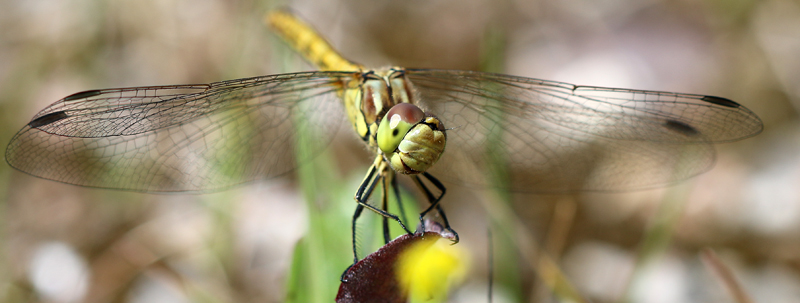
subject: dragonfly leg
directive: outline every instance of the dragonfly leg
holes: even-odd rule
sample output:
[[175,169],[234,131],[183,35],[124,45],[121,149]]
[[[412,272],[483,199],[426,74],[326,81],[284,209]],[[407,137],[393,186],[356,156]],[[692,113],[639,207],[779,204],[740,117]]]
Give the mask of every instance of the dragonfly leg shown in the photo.
[[[405,225],[398,216],[369,204],[368,200],[377,184],[380,181],[384,178],[383,173],[379,173],[376,165],[373,165],[365,178],[362,182],[357,191],[354,198],[358,204],[366,208],[375,212],[384,217],[398,222],[405,232],[409,234],[413,234]],[[389,169],[389,167],[381,166],[380,170]],[[353,223],[355,226],[355,221]]]
[[[388,211],[388,191],[387,193],[388,187],[387,182],[388,182],[385,176],[382,180],[382,210],[389,212]],[[390,235],[389,231],[388,218],[384,216],[382,219],[382,225],[384,240],[384,244],[388,244],[390,240]]]
[[409,222],[406,216],[406,212],[405,212],[400,193],[397,181],[396,175],[393,174],[391,180],[391,184],[393,192],[394,192],[401,218],[403,222]]
[[[354,263],[345,270],[340,278],[342,282],[346,282],[345,277],[346,273],[354,264],[358,262],[358,257],[356,241],[356,230],[357,220],[360,216],[364,208],[371,210],[383,216],[385,220],[391,219],[399,223],[406,233],[413,234],[404,224],[399,217],[384,210],[369,204],[368,200],[378,183],[385,180],[383,172],[378,172],[389,168],[378,162],[370,167],[369,171],[360,185],[356,193],[354,198],[358,204],[352,220],[351,226],[352,246],[354,258]],[[385,225],[384,237],[388,239],[388,225]],[[386,200],[386,185],[384,182],[384,200]],[[384,201],[384,208],[388,202]]]
[[417,175],[411,177],[416,184],[425,194],[431,205],[420,214],[419,219],[424,228],[424,216],[435,208],[442,218],[443,223],[446,230],[453,233],[454,237],[454,244],[459,242],[459,237],[457,232],[451,228],[449,222],[443,209],[439,203],[445,194],[446,190],[445,186],[437,179],[427,172],[423,172],[422,175],[442,193],[436,198],[432,193]]
[[360,216],[364,208],[363,206],[359,204],[354,212],[351,224],[352,247],[354,258],[354,265],[359,260],[357,256],[356,234],[356,222],[357,220]]
[[[383,178],[383,202],[382,209],[388,212],[388,200],[389,190],[393,191],[396,199],[402,223],[403,222],[408,222],[400,195],[399,188],[397,184],[396,178],[395,174],[391,171]],[[383,217],[383,230],[384,234],[385,244],[387,244],[391,241],[390,234],[387,217]],[[391,186],[391,189],[388,187]]]

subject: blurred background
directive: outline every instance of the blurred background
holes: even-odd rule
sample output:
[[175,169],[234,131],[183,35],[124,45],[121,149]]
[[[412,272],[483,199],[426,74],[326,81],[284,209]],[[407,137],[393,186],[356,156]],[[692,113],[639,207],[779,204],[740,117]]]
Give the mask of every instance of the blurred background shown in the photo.
[[[761,116],[766,129],[758,137],[718,146],[717,164],[710,172],[672,187],[618,194],[511,195],[451,185],[443,204],[472,259],[467,280],[450,296],[453,302],[487,302],[487,229],[494,230],[494,302],[555,302],[570,296],[568,291],[550,288],[553,277],[542,273],[551,259],[581,296],[596,302],[730,302],[736,299],[703,251],[710,248],[741,284],[741,292],[759,302],[797,302],[800,297],[800,122],[800,2],[787,0],[677,0],[454,1],[316,1],[272,2],[204,0],[64,0],[0,1],[0,142],[6,143],[35,113],[56,100],[79,91],[99,88],[208,82],[311,69],[264,26],[263,15],[271,9],[287,6],[321,31],[344,56],[365,65],[483,70],[580,84],[717,95],[737,101]],[[341,271],[349,264],[349,220],[355,207],[352,196],[372,158],[353,138],[335,141],[308,174],[251,183],[225,192],[202,195],[154,195],[84,188],[38,179],[0,164],[0,300],[7,302],[283,302],[299,289],[318,294],[317,301],[332,301]],[[294,247],[312,236],[325,239],[304,254],[319,254],[337,263],[303,264],[327,287],[297,277]]]

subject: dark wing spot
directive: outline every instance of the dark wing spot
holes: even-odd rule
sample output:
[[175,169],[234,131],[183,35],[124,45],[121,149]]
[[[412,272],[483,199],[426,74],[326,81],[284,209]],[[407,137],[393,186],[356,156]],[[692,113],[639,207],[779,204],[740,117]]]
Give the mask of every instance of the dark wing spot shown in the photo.
[[63,99],[65,101],[69,101],[73,100],[86,98],[97,95],[99,95],[103,92],[100,90],[88,90],[90,91],[85,91],[76,93],[68,96]]
[[710,96],[704,96],[701,100],[726,107],[737,108],[741,106],[737,103],[729,99],[720,97]]
[[36,128],[50,124],[63,119],[67,118],[69,116],[63,111],[59,111],[57,112],[53,112],[37,118],[29,122],[28,126],[32,128]]
[[399,131],[398,129],[394,129],[392,135],[392,136],[396,137],[398,135]]
[[675,120],[666,120],[665,125],[668,129],[678,132],[690,137],[699,135],[699,131],[693,127],[683,122]]

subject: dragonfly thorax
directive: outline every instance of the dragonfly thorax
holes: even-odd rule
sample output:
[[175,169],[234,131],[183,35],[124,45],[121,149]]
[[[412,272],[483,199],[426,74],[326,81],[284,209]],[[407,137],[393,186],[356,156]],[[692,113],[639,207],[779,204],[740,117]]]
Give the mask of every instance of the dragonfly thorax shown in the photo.
[[395,171],[404,174],[416,174],[426,171],[439,159],[444,149],[446,138],[443,125],[437,117],[423,112],[417,105],[417,95],[412,84],[406,77],[405,69],[395,68],[368,71],[361,74],[361,82],[358,89],[345,94],[348,113],[355,130],[368,144],[383,154],[386,160]]

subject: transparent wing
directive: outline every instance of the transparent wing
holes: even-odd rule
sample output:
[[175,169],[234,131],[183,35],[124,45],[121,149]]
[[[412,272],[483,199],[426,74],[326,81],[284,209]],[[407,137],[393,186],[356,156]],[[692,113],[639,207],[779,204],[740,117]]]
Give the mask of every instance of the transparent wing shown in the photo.
[[309,72],[249,78],[199,85],[158,86],[95,90],[74,94],[56,102],[40,112],[10,141],[5,157],[12,167],[38,177],[84,186],[151,192],[189,191],[214,191],[252,180],[273,177],[289,172],[299,163],[314,155],[328,144],[343,120],[344,112],[335,92],[345,87],[353,73],[321,72]]
[[759,133],[763,127],[759,118],[747,109],[728,99],[709,96],[663,92],[580,86],[557,82],[481,72],[412,69],[407,71],[407,77],[416,86],[422,109],[439,116],[447,129],[447,146],[441,158],[429,172],[445,180],[468,184],[497,186],[515,191],[533,192],[610,191],[639,189],[665,185],[694,176],[710,169],[716,159],[712,143],[739,140]]

